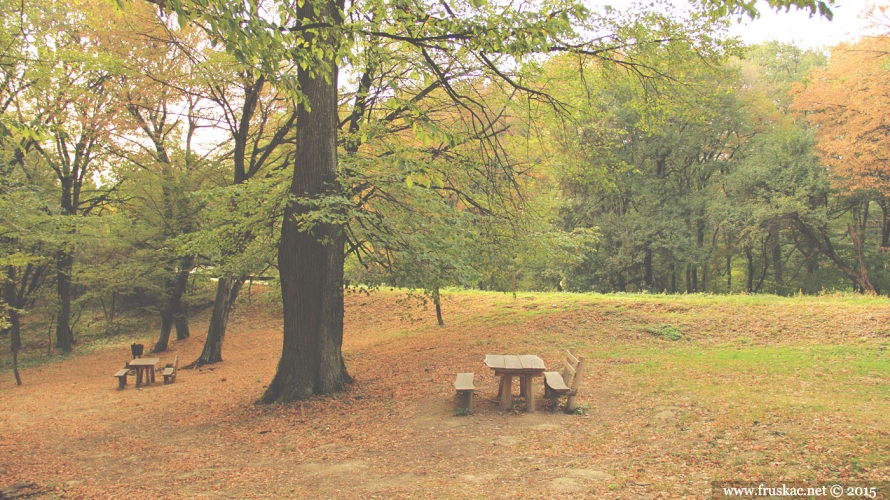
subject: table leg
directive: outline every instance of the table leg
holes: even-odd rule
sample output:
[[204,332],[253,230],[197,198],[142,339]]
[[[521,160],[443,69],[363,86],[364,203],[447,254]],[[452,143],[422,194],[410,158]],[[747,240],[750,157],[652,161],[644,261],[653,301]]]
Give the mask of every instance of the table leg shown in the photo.
[[504,374],[501,379],[500,389],[501,397],[500,406],[500,410],[505,411],[509,410],[512,406],[512,395],[511,391],[512,385],[512,376]]
[[154,367],[150,366],[146,368],[148,372],[150,380],[150,383],[153,384],[155,383],[155,371]]
[[526,375],[522,377],[525,384],[525,396],[527,407],[527,413],[531,413],[535,412],[535,408],[534,389],[532,377],[531,375]]
[[142,382],[142,368],[138,366],[136,368],[136,382],[135,387],[137,388],[141,386]]

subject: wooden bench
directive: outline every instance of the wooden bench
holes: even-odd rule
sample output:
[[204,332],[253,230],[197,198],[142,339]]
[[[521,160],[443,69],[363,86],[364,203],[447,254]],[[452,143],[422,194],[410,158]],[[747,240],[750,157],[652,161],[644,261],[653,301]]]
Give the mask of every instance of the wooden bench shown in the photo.
[[178,369],[178,364],[179,358],[177,354],[173,365],[167,365],[164,370],[162,374],[164,378],[164,384],[170,384],[175,382],[176,378],[176,373]]
[[118,389],[121,390],[125,388],[127,381],[127,377],[129,373],[129,368],[125,367],[114,374],[114,377],[118,377]]
[[472,410],[472,399],[475,387],[473,382],[474,378],[474,373],[458,373],[454,385],[455,389],[462,399],[462,406],[468,410]]
[[562,372],[544,372],[545,396],[552,399],[556,408],[556,399],[563,395],[567,395],[566,408],[566,412],[571,412],[575,410],[575,397],[579,389],[584,367],[584,357],[580,356],[576,357],[572,351],[567,350],[565,353],[566,358],[562,360],[563,366]]

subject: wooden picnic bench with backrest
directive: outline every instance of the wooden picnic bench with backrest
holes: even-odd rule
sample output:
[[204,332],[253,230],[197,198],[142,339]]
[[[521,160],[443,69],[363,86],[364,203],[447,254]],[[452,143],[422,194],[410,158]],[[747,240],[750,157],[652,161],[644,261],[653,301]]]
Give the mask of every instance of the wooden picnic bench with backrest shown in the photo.
[[563,368],[562,372],[544,372],[545,382],[545,397],[553,399],[555,408],[557,398],[564,395],[567,395],[566,408],[566,412],[574,411],[576,406],[575,399],[580,385],[584,367],[584,357],[580,356],[576,357],[573,351],[566,350],[565,355],[565,359],[562,360]]
[[455,389],[462,399],[462,406],[468,410],[472,410],[472,399],[475,388],[473,381],[474,377],[474,373],[458,373],[454,385]]
[[178,364],[179,358],[177,354],[173,365],[167,365],[164,370],[162,374],[164,378],[164,385],[168,384],[175,383],[177,370],[178,370]]

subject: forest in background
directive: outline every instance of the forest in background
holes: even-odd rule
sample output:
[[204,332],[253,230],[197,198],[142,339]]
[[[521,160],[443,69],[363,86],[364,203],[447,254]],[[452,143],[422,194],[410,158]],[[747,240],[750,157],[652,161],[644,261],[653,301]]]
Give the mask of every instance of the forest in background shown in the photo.
[[[477,52],[441,54],[407,50],[397,36],[361,50],[340,70],[337,193],[317,199],[289,194],[301,96],[290,87],[301,61],[273,61],[223,46],[213,30],[139,1],[123,6],[101,1],[2,3],[5,18],[0,23],[0,262],[3,268],[3,336],[10,336],[13,354],[21,348],[21,316],[31,314],[49,318],[55,347],[70,352],[79,329],[100,328],[111,335],[145,312],[162,318],[156,353],[189,336],[188,309],[214,303],[207,344],[196,364],[218,362],[230,307],[250,278],[278,279],[277,251],[286,207],[312,206],[295,217],[303,229],[343,223],[346,285],[417,289],[438,306],[440,289],[451,286],[502,291],[537,290],[620,292],[813,294],[837,290],[888,294],[885,250],[890,246],[890,177],[887,173],[886,76],[890,39],[878,35],[822,53],[773,42],[749,48],[725,36],[726,22],[692,10],[584,12],[591,25],[608,32],[601,52],[567,51],[517,58],[521,64],[506,65]],[[504,47],[495,34],[478,44],[521,55],[547,35],[530,31]],[[102,315],[99,325],[79,322],[84,311]],[[399,7],[408,17],[412,3]]]

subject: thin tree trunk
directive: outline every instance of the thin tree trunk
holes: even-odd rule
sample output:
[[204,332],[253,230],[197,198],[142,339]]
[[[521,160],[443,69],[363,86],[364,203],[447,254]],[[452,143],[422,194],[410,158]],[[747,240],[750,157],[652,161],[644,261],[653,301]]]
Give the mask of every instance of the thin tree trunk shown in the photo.
[[70,327],[71,305],[72,296],[71,277],[73,266],[73,256],[65,251],[58,251],[56,255],[57,283],[57,294],[59,302],[59,309],[57,317],[56,336],[56,345],[62,352],[67,353],[72,351],[74,341],[73,337],[73,333]]
[[13,353],[13,368],[14,376],[16,381],[16,385],[20,386],[24,384],[23,383],[18,369],[18,350],[13,350],[12,355]]
[[676,275],[675,266],[673,262],[670,265],[670,293],[674,294],[677,290]]
[[219,279],[213,310],[208,329],[208,335],[201,354],[198,359],[186,366],[185,368],[194,368],[223,361],[221,354],[224,338],[227,328],[227,322],[232,308],[243,284],[243,280],[228,276]]
[[780,233],[776,231],[771,234],[770,241],[770,249],[773,266],[774,279],[779,288],[784,287],[783,274],[783,264],[781,247],[780,242]]
[[652,291],[654,288],[655,283],[654,282],[653,259],[651,249],[647,248],[644,255],[644,282],[647,290]]
[[882,250],[886,250],[889,245],[890,247],[890,198],[886,197],[882,197],[880,200],[879,205],[882,211],[881,232],[881,246]]
[[20,317],[19,319],[18,309],[21,305],[16,292],[15,277],[15,269],[12,265],[7,267],[7,279],[3,286],[3,299],[9,307],[8,314],[8,319],[9,325],[8,331],[10,335],[11,346],[11,350],[13,357],[13,370],[17,385],[21,386],[22,382],[18,367],[18,353],[21,348]]
[[[341,390],[351,381],[342,358],[343,310],[343,273],[345,238],[343,224],[338,222],[320,222],[308,228],[300,224],[299,217],[317,208],[295,201],[286,208],[278,254],[284,312],[284,329],[282,353],[275,376],[260,401],[264,403],[287,402],[308,398],[314,394],[325,394]],[[327,62],[330,66],[327,82],[322,74],[313,75],[299,67],[297,75],[303,95],[311,105],[311,110],[304,104],[298,105],[297,150],[290,193],[296,197],[314,198],[338,194],[339,188],[336,175],[338,114],[337,89],[337,65],[332,56]],[[328,16],[336,22],[342,22],[338,13],[342,6],[331,1],[316,6],[309,2],[298,10],[300,21],[315,21],[318,17],[313,8],[322,7],[320,14]],[[334,39],[310,39],[310,44],[331,52]]]
[[442,317],[441,300],[440,291],[438,287],[436,287],[433,292],[433,300],[436,312],[437,322],[439,326],[444,326],[443,315]]
[[726,265],[727,287],[729,292],[732,293],[732,255],[727,253],[726,260]]
[[753,259],[753,255],[750,247],[746,246],[745,251],[747,266],[747,272],[746,293],[752,293],[753,291],[754,276],[755,272]]

